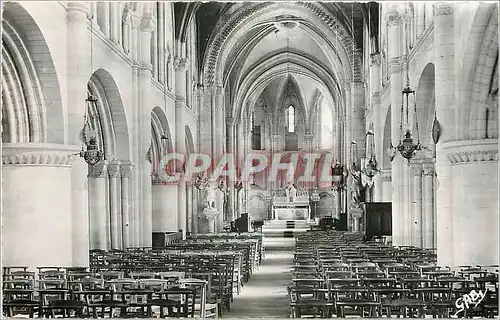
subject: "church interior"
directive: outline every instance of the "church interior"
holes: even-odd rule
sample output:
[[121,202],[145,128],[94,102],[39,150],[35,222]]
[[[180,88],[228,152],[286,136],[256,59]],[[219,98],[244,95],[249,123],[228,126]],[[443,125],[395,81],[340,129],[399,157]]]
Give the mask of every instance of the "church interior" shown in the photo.
[[499,200],[498,177],[498,2],[238,2],[2,1],[2,233],[2,315],[6,317],[110,317],[289,318],[314,317],[328,318],[367,317],[469,318],[498,317],[498,252]]

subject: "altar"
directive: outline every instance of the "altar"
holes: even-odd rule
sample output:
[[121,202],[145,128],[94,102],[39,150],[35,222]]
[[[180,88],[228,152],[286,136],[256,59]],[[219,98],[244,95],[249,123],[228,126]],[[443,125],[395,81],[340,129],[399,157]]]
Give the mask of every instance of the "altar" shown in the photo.
[[272,207],[273,220],[310,220],[310,208],[309,201],[307,197],[301,198],[303,197],[298,197],[293,200],[296,200],[291,202],[286,198],[281,198],[277,197],[273,202]]

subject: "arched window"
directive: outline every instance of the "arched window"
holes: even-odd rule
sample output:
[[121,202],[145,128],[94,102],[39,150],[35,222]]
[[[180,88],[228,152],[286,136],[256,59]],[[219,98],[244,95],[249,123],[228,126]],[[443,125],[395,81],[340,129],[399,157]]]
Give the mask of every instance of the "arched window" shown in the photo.
[[288,132],[290,133],[294,133],[295,131],[295,110],[293,106],[289,106],[288,111]]

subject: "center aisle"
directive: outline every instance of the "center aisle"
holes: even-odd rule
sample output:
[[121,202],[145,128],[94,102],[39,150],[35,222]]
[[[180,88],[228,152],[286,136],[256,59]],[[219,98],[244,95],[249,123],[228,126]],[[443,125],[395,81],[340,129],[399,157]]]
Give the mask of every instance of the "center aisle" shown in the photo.
[[266,244],[265,238],[264,243],[266,247],[265,258],[258,270],[255,271],[250,280],[243,288],[239,296],[235,295],[234,301],[231,312],[226,313],[225,317],[230,318],[262,317],[289,318],[289,305],[287,288],[291,283],[292,275],[291,270],[295,240],[293,239],[279,239],[287,241],[278,245]]

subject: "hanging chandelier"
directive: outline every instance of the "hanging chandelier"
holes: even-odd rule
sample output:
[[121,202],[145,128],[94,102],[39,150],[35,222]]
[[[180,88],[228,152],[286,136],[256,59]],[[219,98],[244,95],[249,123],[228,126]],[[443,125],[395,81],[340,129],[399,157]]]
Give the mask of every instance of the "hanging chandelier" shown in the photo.
[[[417,151],[424,149],[420,142],[419,137],[416,101],[415,96],[415,90],[411,89],[409,77],[409,58],[408,60],[409,53],[408,42],[406,45],[406,86],[403,88],[402,93],[400,129],[400,138],[398,146],[394,147],[391,142],[389,150],[389,154],[392,161],[398,152],[400,153],[403,158],[407,159],[408,163],[416,156]],[[412,123],[410,120],[410,96],[412,96],[413,102],[413,113],[416,139],[416,143],[414,139],[412,129]],[[406,39],[409,39],[407,22],[405,26]]]
[[332,186],[335,191],[339,191],[343,189],[345,189],[347,180],[348,172],[347,168],[339,162],[337,161],[333,167],[332,168]]
[[[82,130],[82,138],[83,142],[82,149],[79,155],[84,159],[86,163],[92,166],[97,164],[104,158],[104,154],[99,148],[96,133],[95,131],[91,129],[87,120],[87,111],[85,111],[84,118],[84,126]],[[89,94],[86,100],[88,104],[92,105],[97,103],[97,98],[90,94]]]
[[374,134],[371,130],[366,133],[366,150],[368,155],[369,155],[367,159],[365,159],[363,164],[362,171],[363,175],[371,179],[378,173],[381,171],[377,168],[376,154],[375,156],[374,147]]
[[[87,120],[87,114],[88,110],[93,109],[98,110],[96,105],[98,101],[96,97],[89,93],[86,99],[86,104],[84,114],[84,125],[81,133],[83,142],[82,149],[79,155],[84,159],[86,163],[92,166],[100,162],[104,157],[104,153],[99,148],[96,131],[91,129]],[[92,25],[91,27],[90,50],[90,69],[92,72],[92,59],[93,49],[92,36],[93,38]]]
[[[407,85],[402,91],[402,96],[403,96],[401,108],[401,120],[400,127],[401,137],[398,146],[395,147],[391,144],[389,151],[392,161],[398,151],[403,158],[407,159],[408,163],[416,156],[417,151],[423,150],[424,146],[420,144],[419,136],[415,95],[415,91],[410,88],[408,80]],[[409,119],[410,102],[409,101],[410,95],[413,95],[414,106],[415,132],[417,141],[414,140]]]

